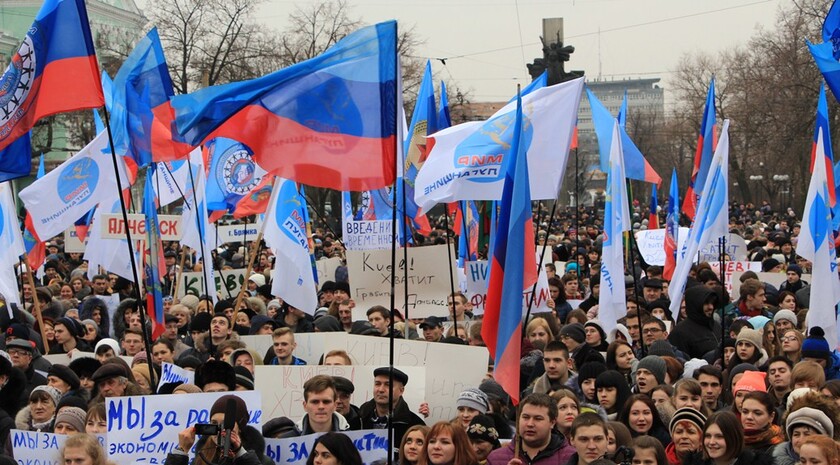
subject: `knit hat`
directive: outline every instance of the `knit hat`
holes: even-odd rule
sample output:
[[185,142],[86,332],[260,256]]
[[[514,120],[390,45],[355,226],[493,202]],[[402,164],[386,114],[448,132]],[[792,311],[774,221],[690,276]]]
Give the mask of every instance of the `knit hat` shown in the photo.
[[626,326],[620,323],[616,323],[615,328],[611,330],[608,336],[607,341],[610,343],[614,342],[617,338],[616,335],[621,334],[626,341],[632,344],[632,338],[630,335],[629,331]]
[[505,404],[509,401],[509,396],[507,393],[497,381],[490,379],[488,379],[481,382],[478,388],[487,395],[488,399],[496,399],[500,401]]
[[336,282],[334,291],[342,291],[347,294],[351,296],[351,292],[350,286],[348,282]]
[[179,303],[189,308],[190,310],[195,311],[199,302],[199,299],[196,295],[188,294],[179,299]]
[[585,342],[585,335],[584,326],[579,323],[572,324],[568,324],[562,327],[560,331],[560,335],[569,337],[578,343],[581,344]]
[[707,360],[702,359],[694,358],[689,360],[685,362],[682,378],[693,378],[695,371],[701,367],[709,364]]
[[684,407],[676,410],[669,424],[669,430],[673,435],[673,432],[678,423],[682,421],[688,421],[695,425],[699,431],[702,431],[706,422],[706,417],[700,412],[690,407]]
[[227,400],[232,399],[236,405],[235,412],[235,421],[238,425],[241,431],[243,431],[247,425],[249,418],[249,414],[245,402],[239,396],[228,394],[217,399],[212,406],[210,412],[210,417],[218,413],[226,413]]
[[200,393],[203,391],[199,387],[194,384],[184,383],[174,388],[173,394],[181,393],[190,394],[196,393]]
[[256,315],[250,320],[251,325],[249,331],[250,335],[256,335],[257,333],[264,325],[269,324],[271,325],[273,329],[277,329],[280,326],[278,322],[266,315]]
[[253,273],[248,279],[248,281],[254,282],[257,286],[261,286],[265,284],[265,277],[263,274],[259,273]]
[[767,317],[763,315],[759,315],[752,317],[747,320],[753,328],[757,331],[763,329],[766,324],[771,320]]
[[797,274],[800,278],[802,274],[802,270],[800,266],[796,264],[789,264],[787,267],[786,271],[789,272],[793,272],[797,273]]
[[768,272],[770,271],[781,264],[779,261],[774,258],[768,258],[763,261],[762,262],[761,267],[762,265],[762,272]]
[[193,317],[190,323],[190,332],[205,332],[210,330],[210,326],[212,319],[212,315],[207,312],[202,312]]
[[61,392],[57,389],[51,386],[45,385],[35,386],[30,394],[29,399],[32,399],[32,395],[37,392],[42,391],[46,393],[53,401],[54,405],[58,405],[61,396]]
[[579,387],[586,379],[593,379],[599,377],[597,376],[607,370],[606,365],[600,362],[596,361],[589,361],[591,362],[584,363],[579,369],[577,380]]
[[20,339],[29,340],[29,332],[28,328],[24,325],[19,323],[13,323],[6,329],[5,333],[7,338],[12,337]]
[[[141,376],[146,382],[146,384],[151,385],[151,377],[149,365],[146,363],[140,363],[133,366],[132,371],[135,376],[135,380],[136,379]],[[156,386],[152,386],[152,391],[154,391]]]
[[104,338],[97,343],[95,347],[94,353],[98,354],[101,348],[105,346],[110,347],[113,351],[115,355],[120,355],[120,348],[119,343],[115,340],[111,338]]
[[489,409],[489,403],[487,395],[477,388],[468,388],[460,393],[456,403],[456,407],[468,407],[477,410],[482,414],[486,414]]
[[85,410],[77,407],[64,407],[57,415],[55,419],[55,426],[61,423],[65,423],[72,426],[78,432],[85,432],[86,414]]
[[814,326],[810,328],[808,339],[807,337],[802,344],[802,358],[814,358],[828,360],[831,358],[831,350],[824,336],[825,336],[824,330],[818,326]]
[[792,432],[794,427],[803,425],[811,427],[821,434],[829,437],[833,437],[834,429],[834,425],[827,415],[823,412],[814,408],[808,407],[803,407],[788,414],[785,427],[788,437],[792,437]]
[[662,356],[669,356],[675,358],[677,358],[673,348],[670,343],[666,340],[657,340],[652,343],[648,352],[649,355]]
[[314,321],[314,326],[317,332],[336,332],[343,331],[342,325],[336,317],[329,315],[324,315]]
[[640,369],[645,369],[651,372],[655,377],[658,383],[660,384],[664,383],[667,369],[666,362],[660,357],[652,355],[648,355],[640,360],[636,369],[637,371]]
[[55,321],[55,325],[60,324],[64,326],[71,335],[75,338],[77,338],[84,333],[84,329],[78,321],[74,319],[67,317],[61,317]]
[[733,395],[743,390],[753,392],[751,391],[767,392],[765,378],[766,380],[766,373],[758,371],[745,371],[733,389]]
[[789,320],[794,327],[798,326],[798,321],[796,315],[793,311],[785,309],[780,310],[774,315],[773,320],[774,324],[778,323],[778,321],[783,320]]
[[60,379],[69,385],[71,390],[79,389],[80,385],[80,379],[67,365],[56,365],[52,365],[48,371],[48,376],[54,376]]
[[136,354],[135,355],[132,360],[131,365],[133,367],[139,364],[148,363],[148,358],[147,354],[144,349]]
[[736,340],[736,345],[740,342],[745,341],[751,344],[759,351],[762,347],[761,335],[758,330],[747,328],[743,328],[739,333]]
[[245,367],[240,365],[233,368],[236,375],[236,385],[244,387],[247,390],[254,390],[254,381],[253,374]]
[[484,441],[493,444],[494,449],[501,447],[499,439],[499,434],[496,428],[495,423],[492,417],[482,414],[474,417],[467,428],[467,436],[472,440]]

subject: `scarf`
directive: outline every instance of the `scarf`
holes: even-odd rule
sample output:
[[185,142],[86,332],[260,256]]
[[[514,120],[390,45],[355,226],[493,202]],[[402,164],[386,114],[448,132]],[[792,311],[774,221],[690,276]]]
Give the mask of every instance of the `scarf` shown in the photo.
[[783,434],[780,426],[772,424],[765,428],[760,430],[752,429],[744,429],[744,443],[751,448],[760,448],[779,444],[784,441]]

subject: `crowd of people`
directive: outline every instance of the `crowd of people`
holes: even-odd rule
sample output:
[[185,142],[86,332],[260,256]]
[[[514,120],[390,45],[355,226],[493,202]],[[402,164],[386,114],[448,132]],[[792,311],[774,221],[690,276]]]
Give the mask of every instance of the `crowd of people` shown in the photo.
[[[761,263],[762,272],[786,274],[781,287],[761,280],[755,272],[741,274],[738,295],[732,296],[707,262],[693,266],[679,315],[672,315],[662,268],[637,260],[626,273],[627,310],[608,334],[598,316],[601,235],[598,211],[564,209],[552,219],[538,211],[537,243],[551,249],[555,261],[547,265],[551,312],[529,315],[522,338],[519,404],[491,377],[460,392],[450,420],[427,425],[429,405],[409,406],[404,393],[414,387],[407,374],[393,367],[380,367],[373,371],[373,397],[357,407],[350,402],[356,386],[344,377],[313,375],[303,386],[303,417],[265,418],[260,431],[248,424],[248,410],[236,391],[253,390],[255,365],[306,365],[296,353],[296,333],[341,332],[372,337],[401,337],[425,342],[483,346],[481,315],[474,314],[470,298],[458,291],[448,297],[449,314],[407,320],[399,310],[376,306],[365,310],[366,320],[353,320],[354,301],[345,266],[337,269],[335,279],[319,284],[319,309],[311,316],[271,294],[271,251],[246,249],[247,244],[232,244],[213,252],[216,269],[242,269],[255,252],[253,271],[243,284],[243,295],[220,295],[216,304],[207,296],[175,294],[180,272],[200,269],[176,243],[167,244],[163,334],[151,340],[151,324],[141,313],[132,283],[113,274],[90,272],[80,254],[64,252],[60,237],[50,241],[44,273],[34,288],[22,279],[22,306],[9,305],[0,310],[0,462],[12,457],[11,429],[70,435],[62,452],[65,463],[102,465],[109,460],[95,435],[107,433],[106,397],[225,392],[210,408],[210,422],[220,425],[231,404],[236,411],[234,428],[220,436],[201,435],[191,424],[178,435],[164,462],[168,465],[187,465],[192,450],[195,464],[269,465],[264,440],[322,433],[309,452],[307,465],[360,465],[363,459],[345,431],[393,428],[392,458],[402,465],[644,464],[651,465],[840,464],[840,356],[822,328],[808,325],[809,285],[802,277],[811,265],[794,251],[800,229],[791,211],[776,215],[768,206],[732,205],[730,227],[748,241],[748,260]],[[312,240],[316,258],[343,257],[340,237],[317,228]],[[155,384],[165,362],[196,372],[194,383]],[[239,340],[245,335],[270,335],[273,345],[263,354]],[[349,365],[355,362],[345,350],[323,353],[318,364]],[[51,364],[43,355],[92,352],[67,364]],[[416,239],[417,245],[446,242],[447,232],[438,227],[429,237]],[[636,229],[648,227],[648,210],[635,203]]]

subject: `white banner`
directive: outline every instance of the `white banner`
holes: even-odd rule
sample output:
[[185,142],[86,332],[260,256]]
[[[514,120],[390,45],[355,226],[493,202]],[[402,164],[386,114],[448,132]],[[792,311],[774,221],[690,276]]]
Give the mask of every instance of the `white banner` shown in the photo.
[[[455,277],[455,263],[450,263],[445,244],[425,247],[408,247],[408,318],[424,318],[430,316],[448,316],[447,297],[451,292],[449,279],[450,273],[445,264],[449,263]],[[372,250],[370,251],[347,251],[347,263],[352,297],[357,304],[353,311],[353,320],[366,319],[365,311],[376,304],[390,309],[391,250]],[[405,313],[405,293],[404,284],[406,280],[405,272],[406,266],[403,249],[399,248],[397,252],[397,269],[395,275],[395,305]]]
[[[313,452],[315,440],[324,433],[318,433],[305,436],[281,439],[266,438],[266,456],[273,460],[277,465],[305,464],[309,455]],[[350,438],[361,456],[363,465],[371,465],[378,463],[383,463],[387,458],[388,429],[374,430],[346,431],[342,433]]]
[[217,231],[217,236],[218,244],[237,242],[249,242],[255,240],[262,225],[258,220],[258,223],[231,225],[226,225],[218,226]]
[[158,385],[158,389],[168,383],[177,383],[192,384],[194,383],[195,371],[185,369],[173,364],[163,361],[160,378]]
[[121,465],[136,464],[163,463],[167,455],[178,443],[178,434],[183,430],[197,423],[209,423],[211,406],[220,397],[227,394],[234,394],[244,400],[249,412],[249,425],[261,430],[263,419],[260,393],[256,391],[240,391],[233,393],[224,392],[218,393],[181,394],[106,398],[106,411],[108,427],[108,449],[109,459]]
[[[28,465],[59,465],[64,463],[61,451],[69,435],[56,434],[50,433],[18,430],[12,429],[9,437],[12,448],[12,453],[15,459],[16,463]],[[103,435],[94,435],[98,440],[101,446],[106,447],[106,437]]]
[[[486,260],[480,260],[465,263],[465,270],[467,281],[467,295],[472,305],[472,312],[476,315],[480,315],[484,313],[484,308],[489,280],[489,274],[490,268]],[[544,266],[538,276],[536,294],[532,308],[530,313],[537,313],[550,312],[551,310],[547,305],[550,295],[545,268]],[[523,292],[523,315],[525,315],[532,295],[531,287]],[[544,264],[550,264],[551,252],[547,250],[547,259]],[[539,257],[536,262],[539,264]]]
[[[101,229],[103,239],[125,239],[125,224],[121,213],[103,213],[101,218],[102,222]],[[158,215],[158,219],[160,227],[161,240],[166,241],[176,241],[180,240],[183,234],[183,226],[180,215]],[[128,214],[129,230],[134,240],[144,237],[146,233],[146,218],[144,214]]]
[[[233,270],[218,270],[214,272],[216,292],[223,298],[236,297],[245,281],[245,275],[246,269],[235,269]],[[188,294],[198,296],[206,293],[205,287],[201,272],[185,272],[181,274],[181,281],[178,287],[178,294],[176,297],[179,299]]]

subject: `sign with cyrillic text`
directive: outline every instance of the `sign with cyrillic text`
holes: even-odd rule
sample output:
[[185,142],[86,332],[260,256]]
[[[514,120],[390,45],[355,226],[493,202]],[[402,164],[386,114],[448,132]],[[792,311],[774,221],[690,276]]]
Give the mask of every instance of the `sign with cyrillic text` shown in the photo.
[[[126,239],[126,229],[122,214],[108,213],[102,213],[102,238],[109,239]],[[177,215],[158,215],[158,219],[160,227],[161,240],[166,241],[176,241],[180,240],[183,234],[183,226],[181,223],[181,216]],[[134,239],[142,237],[146,234],[146,217],[142,214],[128,214],[128,229]]]
[[[277,439],[271,438],[266,438],[266,456],[273,460],[277,465],[304,464],[312,453],[315,440],[324,433],[319,433],[310,435],[292,438]],[[346,431],[342,433],[349,437],[360,454],[363,464],[369,465],[386,460],[388,447],[388,429],[375,430]]]

